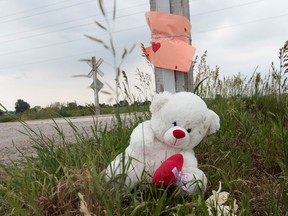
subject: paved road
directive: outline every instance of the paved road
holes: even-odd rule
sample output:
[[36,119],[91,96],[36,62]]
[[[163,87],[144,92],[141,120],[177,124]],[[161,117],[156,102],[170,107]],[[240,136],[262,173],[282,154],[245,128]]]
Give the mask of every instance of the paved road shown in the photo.
[[[31,140],[28,135],[22,134],[27,132],[23,123],[19,122],[11,122],[7,123],[0,123],[0,163],[9,164],[10,159],[15,160],[19,158],[20,154],[16,147],[20,149],[26,155],[30,155],[34,153],[31,147]],[[55,129],[56,125],[63,130],[66,140],[72,142],[76,138],[73,134],[73,130],[65,119],[54,119],[55,123],[53,120],[40,120],[26,121],[27,126],[36,132],[40,131],[46,136],[50,138],[55,138],[59,137],[57,132]],[[69,118],[69,122],[70,121],[81,131],[85,130],[87,133],[92,135],[91,127],[97,122],[100,126],[105,124],[112,125],[114,124],[115,120],[111,115],[102,115],[97,118],[93,117],[83,117]]]

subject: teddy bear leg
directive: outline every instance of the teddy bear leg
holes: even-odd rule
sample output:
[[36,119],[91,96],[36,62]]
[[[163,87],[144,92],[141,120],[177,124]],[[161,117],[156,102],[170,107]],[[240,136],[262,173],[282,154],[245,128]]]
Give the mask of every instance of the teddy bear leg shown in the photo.
[[190,167],[189,172],[184,172],[186,171],[182,170],[183,171],[181,175],[181,180],[178,184],[180,185],[183,190],[184,194],[191,196],[192,194],[196,194],[206,189],[207,181],[207,179],[203,171],[197,168],[193,168],[192,170]]
[[115,185],[115,183],[119,185],[120,181],[124,181],[126,186],[128,186],[131,191],[139,182],[141,178],[142,173],[144,169],[144,165],[127,155],[120,154],[109,164],[106,170],[105,181]]

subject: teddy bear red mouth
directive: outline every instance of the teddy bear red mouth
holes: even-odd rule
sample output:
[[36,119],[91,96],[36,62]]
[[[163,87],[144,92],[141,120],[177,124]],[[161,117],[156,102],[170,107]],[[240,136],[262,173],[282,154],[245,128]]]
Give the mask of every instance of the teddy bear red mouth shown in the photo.
[[171,142],[170,146],[171,145],[175,147],[182,146],[183,144],[183,142],[180,142],[180,139],[176,139],[172,142]]

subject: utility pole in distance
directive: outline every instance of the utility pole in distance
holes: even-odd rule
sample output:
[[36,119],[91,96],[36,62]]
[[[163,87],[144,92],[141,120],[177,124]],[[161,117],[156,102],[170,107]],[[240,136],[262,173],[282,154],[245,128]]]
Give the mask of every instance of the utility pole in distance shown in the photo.
[[[156,93],[166,91],[173,93],[181,91],[185,91],[192,92],[194,91],[193,84],[193,68],[191,67],[189,72],[185,73],[161,68],[155,67],[155,71]],[[189,0],[150,0],[150,11],[156,11],[169,13],[183,16],[190,20],[189,4]],[[191,37],[190,42],[191,44]]]
[[94,95],[95,109],[95,113],[97,117],[100,113],[99,98],[99,93],[100,89],[105,85],[98,79],[98,75],[100,75],[102,77],[104,74],[99,68],[103,61],[101,58],[97,61],[96,62],[96,58],[93,56],[91,60],[89,59],[83,60],[86,61],[88,65],[92,68],[88,75],[74,75],[71,77],[85,77],[89,78],[93,77],[93,81],[91,85],[90,84],[90,88],[94,90]]
[[97,65],[96,63],[96,59],[93,55],[92,59],[92,63],[93,79],[93,88],[94,92],[95,108],[95,113],[97,117],[100,113],[99,100],[99,91],[97,87],[97,70],[100,65],[102,62],[101,63]]

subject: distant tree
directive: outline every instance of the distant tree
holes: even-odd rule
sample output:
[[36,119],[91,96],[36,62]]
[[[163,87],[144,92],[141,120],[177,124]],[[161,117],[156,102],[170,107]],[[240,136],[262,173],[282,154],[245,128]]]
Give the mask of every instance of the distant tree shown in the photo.
[[4,115],[4,110],[3,112],[0,108],[0,116]]
[[152,102],[147,100],[143,102],[142,105],[149,106],[151,103]]
[[55,108],[59,109],[64,106],[64,104],[59,102],[57,102],[50,104],[49,108],[50,107],[51,108]]
[[111,107],[110,106],[110,105],[105,103],[100,103],[99,106],[103,108]]
[[77,103],[75,102],[69,102],[67,105],[68,108],[73,109],[77,108]]
[[15,109],[16,113],[21,113],[25,111],[30,109],[30,107],[29,103],[28,103],[21,99],[20,100],[19,98],[15,104]]
[[123,107],[128,106],[129,106],[129,104],[127,100],[123,100],[119,101],[119,106]]
[[81,105],[78,105],[77,108],[80,109],[84,109],[85,107]]
[[31,110],[35,112],[38,112],[42,109],[41,106],[34,106]]

